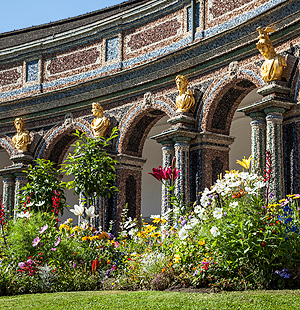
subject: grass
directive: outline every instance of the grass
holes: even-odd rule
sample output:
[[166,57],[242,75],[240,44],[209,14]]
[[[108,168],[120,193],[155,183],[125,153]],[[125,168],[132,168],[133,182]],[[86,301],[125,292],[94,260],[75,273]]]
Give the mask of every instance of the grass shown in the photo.
[[67,292],[47,294],[34,294],[0,297],[0,309],[10,310],[11,309],[15,310],[24,309],[28,310],[33,309],[44,310],[74,309],[78,310],[85,309],[109,309],[113,310],[124,309],[132,310],[163,309],[207,309],[211,310],[216,309],[256,309],[263,310],[267,309],[286,310],[300,309],[300,290],[284,290],[280,291],[257,291],[235,292],[228,292],[207,294],[199,293],[167,292],[147,291],[130,292],[126,291],[96,291],[74,292]]

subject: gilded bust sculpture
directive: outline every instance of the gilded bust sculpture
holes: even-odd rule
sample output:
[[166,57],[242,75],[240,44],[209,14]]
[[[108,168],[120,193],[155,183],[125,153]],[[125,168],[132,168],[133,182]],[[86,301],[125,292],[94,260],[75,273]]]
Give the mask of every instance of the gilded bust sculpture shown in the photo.
[[177,108],[176,113],[187,112],[188,112],[194,107],[195,103],[195,100],[192,89],[187,89],[188,83],[187,79],[182,75],[178,75],[175,79],[177,87],[178,91],[179,89],[179,94],[176,99],[176,104]]
[[12,141],[14,145],[19,152],[27,152],[28,150],[28,145],[30,142],[30,136],[28,131],[24,129],[25,125],[25,123],[23,119],[21,118],[16,118],[14,122],[14,124],[17,130],[17,134],[12,138]]
[[264,56],[265,60],[262,66],[261,71],[262,78],[264,82],[268,82],[274,80],[280,80],[282,79],[284,67],[287,67],[286,59],[282,56],[276,53],[273,46],[268,34],[275,31],[275,30],[270,27],[266,27],[265,29],[258,27],[257,29],[259,33],[257,47],[261,54]]
[[110,123],[108,119],[103,115],[103,110],[102,106],[98,103],[93,103],[92,106],[92,112],[96,117],[92,122],[91,126],[94,132],[94,134],[95,138],[102,137],[104,137],[107,129]]

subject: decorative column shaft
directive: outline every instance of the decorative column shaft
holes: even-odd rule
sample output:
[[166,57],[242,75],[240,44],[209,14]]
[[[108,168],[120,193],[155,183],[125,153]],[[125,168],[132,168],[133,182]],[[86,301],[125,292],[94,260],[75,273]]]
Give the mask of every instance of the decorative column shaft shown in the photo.
[[[163,167],[170,167],[172,163],[172,160],[175,155],[173,141],[165,141],[167,142],[162,142],[163,145],[162,150],[162,163]],[[167,187],[163,184],[162,185],[162,197],[161,214],[165,214],[167,210],[171,208],[170,199],[170,193]]]
[[[14,198],[15,206],[16,208],[19,204],[19,193],[21,189],[21,188],[25,186],[27,182],[27,179],[25,175],[21,173],[16,173],[15,176],[15,189],[14,193],[15,197]],[[15,211],[14,213],[14,218],[15,216]]]
[[12,175],[3,175],[3,203],[6,220],[13,216],[14,202],[14,191],[15,183],[14,176]]
[[179,176],[177,180],[175,190],[175,194],[182,194],[182,203],[184,204],[188,204],[190,195],[189,194],[189,151],[190,145],[186,138],[185,138],[178,137],[174,138],[175,143],[174,148],[175,148],[176,166],[180,171]]
[[259,169],[261,174],[263,174],[265,167],[265,161],[266,139],[266,127],[265,114],[261,112],[257,112],[255,113],[250,113],[250,118],[251,116],[252,120],[250,123],[251,127],[251,153],[253,157],[253,163],[255,163],[256,164],[252,166],[253,173],[257,168]]
[[271,152],[272,157],[272,161],[273,171],[272,175],[273,177],[273,181],[270,186],[270,191],[274,194],[276,199],[281,199],[284,195],[284,183],[283,160],[283,139],[282,126],[283,118],[282,114],[286,111],[282,108],[268,108],[264,110],[266,114],[267,129],[266,146],[266,150]]

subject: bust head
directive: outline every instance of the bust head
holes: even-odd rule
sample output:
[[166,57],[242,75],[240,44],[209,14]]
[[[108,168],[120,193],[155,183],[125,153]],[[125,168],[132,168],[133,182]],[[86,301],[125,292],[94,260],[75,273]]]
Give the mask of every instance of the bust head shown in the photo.
[[274,29],[270,27],[265,27],[267,28],[263,29],[260,27],[257,28],[257,29],[259,33],[259,38],[258,36],[259,41],[256,44],[258,49],[263,56],[267,59],[272,59],[276,54],[276,53],[273,46],[268,34],[269,33],[274,32]]
[[186,90],[188,83],[187,79],[183,75],[180,75],[176,76],[175,80],[177,87],[179,91],[183,91]]
[[14,122],[14,124],[16,128],[18,133],[23,131],[24,129],[25,123],[23,119],[21,118],[16,118]]
[[102,107],[99,103],[95,102],[93,103],[92,104],[92,113],[97,117],[102,117],[103,115],[103,109]]

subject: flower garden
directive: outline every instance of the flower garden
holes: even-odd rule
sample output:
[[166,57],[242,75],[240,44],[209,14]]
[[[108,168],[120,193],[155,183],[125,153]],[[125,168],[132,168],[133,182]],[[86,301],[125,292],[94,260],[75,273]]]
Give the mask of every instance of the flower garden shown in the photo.
[[[99,145],[106,147],[108,140],[97,141],[78,135],[82,142],[77,144],[74,157],[70,157],[63,168],[63,172],[76,175],[71,184],[64,184],[57,181],[59,172],[54,168],[54,164],[41,159],[27,170],[29,182],[20,194],[20,201],[15,218],[7,221],[2,203],[0,210],[0,295],[8,295],[28,293],[85,290],[164,290],[171,287],[185,287],[208,288],[215,291],[228,290],[300,288],[300,211],[298,194],[289,195],[279,201],[275,201],[271,192],[272,172],[271,154],[267,154],[267,169],[263,176],[251,169],[251,158],[239,161],[243,171],[228,171],[216,181],[212,187],[204,190],[198,203],[183,205],[180,194],[175,194],[176,180],[180,174],[173,162],[171,167],[153,169],[151,173],[157,180],[169,188],[171,207],[165,214],[152,216],[152,223],[141,223],[127,216],[125,208],[119,233],[113,232],[113,222],[109,231],[103,231],[97,224],[97,217],[93,203],[97,185],[90,180],[84,181],[81,174],[80,166],[87,168],[79,161],[85,159],[90,168],[99,171],[97,165],[106,166],[96,178],[101,180],[101,194],[109,195],[117,189],[113,186],[115,161],[103,150],[100,161],[95,163],[92,154],[99,150]],[[58,215],[66,206],[64,191],[66,187],[74,188],[75,192],[84,191],[89,198],[89,203],[85,202],[74,206],[71,211],[80,217],[80,224],[76,226],[71,218],[58,225]],[[80,158],[76,154],[90,154]]]

